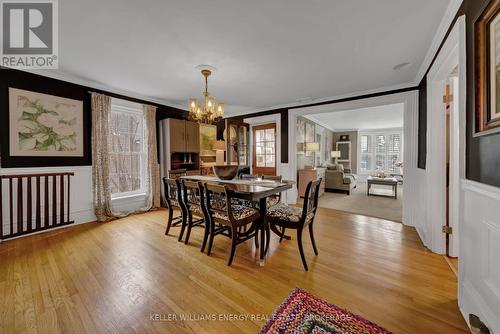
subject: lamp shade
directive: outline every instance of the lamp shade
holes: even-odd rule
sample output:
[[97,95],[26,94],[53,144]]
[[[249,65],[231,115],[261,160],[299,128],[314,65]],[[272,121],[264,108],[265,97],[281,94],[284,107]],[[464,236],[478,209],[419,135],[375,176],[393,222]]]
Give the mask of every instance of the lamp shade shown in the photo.
[[316,152],[320,151],[320,147],[319,143],[315,142],[307,142],[305,145],[305,151],[312,152]]
[[337,158],[341,157],[341,152],[339,151],[331,151],[331,158]]
[[221,140],[218,140],[213,143],[213,150],[221,150],[225,151],[226,149],[226,145],[225,141]]

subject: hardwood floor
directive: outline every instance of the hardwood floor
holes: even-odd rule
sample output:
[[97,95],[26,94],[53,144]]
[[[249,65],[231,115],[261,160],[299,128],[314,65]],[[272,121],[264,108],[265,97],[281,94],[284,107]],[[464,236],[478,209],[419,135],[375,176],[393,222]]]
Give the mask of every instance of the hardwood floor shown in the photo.
[[[172,228],[169,236],[164,235],[167,211],[159,211],[130,217],[102,224],[89,223],[0,244],[0,333],[184,333],[256,333],[265,321],[262,317],[271,313],[295,287],[300,287],[328,301],[362,316],[396,333],[458,333],[469,332],[457,306],[457,280],[443,257],[429,252],[422,245],[415,230],[397,223],[326,209],[320,209],[315,224],[315,234],[320,256],[315,257],[307,234],[305,240],[305,249],[310,268],[309,273],[303,270],[295,239],[278,244],[277,239],[273,239],[265,268],[257,265],[258,256],[251,240],[239,246],[232,267],[225,266],[230,243],[226,238],[216,238],[212,257],[200,252],[202,228],[194,228],[188,245],[177,242],[179,227]],[[228,316],[249,315],[249,319],[233,320],[202,320],[201,316],[216,317],[220,314]],[[181,315],[193,317],[189,322],[180,320]]]

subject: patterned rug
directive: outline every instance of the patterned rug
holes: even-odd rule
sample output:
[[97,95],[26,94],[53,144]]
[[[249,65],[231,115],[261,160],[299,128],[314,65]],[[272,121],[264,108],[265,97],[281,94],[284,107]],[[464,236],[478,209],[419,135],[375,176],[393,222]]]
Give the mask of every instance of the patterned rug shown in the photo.
[[361,317],[327,302],[299,288],[295,288],[285,301],[275,310],[270,318],[261,330],[260,334],[281,333],[310,333],[367,334],[385,334],[392,333],[385,329]]

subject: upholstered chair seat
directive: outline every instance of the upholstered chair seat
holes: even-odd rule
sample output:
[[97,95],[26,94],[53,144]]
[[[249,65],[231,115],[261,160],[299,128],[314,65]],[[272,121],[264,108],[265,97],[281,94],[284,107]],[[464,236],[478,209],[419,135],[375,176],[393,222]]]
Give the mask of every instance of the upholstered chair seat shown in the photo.
[[[301,218],[303,213],[303,209],[298,207],[286,205],[286,204],[281,203],[269,208],[267,215],[272,218],[281,220],[286,221],[295,222],[299,222]],[[314,216],[314,212],[309,212],[306,217],[306,221],[310,221]]]
[[[251,207],[246,206],[237,204],[238,205],[233,204],[231,208],[233,215],[236,220],[241,220],[252,216],[253,215],[258,215],[259,211]],[[220,212],[214,212],[214,218],[223,220],[228,221],[229,219],[226,213]]]

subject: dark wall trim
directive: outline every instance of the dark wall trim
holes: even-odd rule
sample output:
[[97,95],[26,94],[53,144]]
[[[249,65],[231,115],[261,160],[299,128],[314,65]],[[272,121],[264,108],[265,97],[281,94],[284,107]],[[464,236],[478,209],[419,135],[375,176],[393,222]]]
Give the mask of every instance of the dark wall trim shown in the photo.
[[293,109],[309,107],[332,104],[338,103],[358,100],[400,93],[418,90],[418,87],[410,87],[406,88],[374,93],[355,96],[351,97],[313,103],[303,105],[284,108],[279,108],[242,115],[231,117],[237,119],[252,118],[267,115],[281,113],[281,163],[288,163],[289,159],[288,150],[289,146],[288,137],[288,110]]
[[[187,111],[152,102],[118,94],[107,91],[47,77],[27,72],[12,69],[0,68],[0,140],[1,164],[3,168],[22,167],[38,167],[84,165],[91,165],[91,120],[90,97],[89,91],[105,94],[112,97],[131,101],[143,104],[149,104],[157,107],[157,120],[169,117],[185,119],[188,115]],[[70,162],[66,158],[28,157],[9,157],[8,137],[9,133],[8,98],[8,88],[11,87],[83,101],[84,117],[84,121],[85,125],[84,130],[84,157],[75,159],[73,157]]]
[[426,151],[427,140],[427,84],[426,77],[424,77],[420,84],[418,88],[419,92],[419,98],[418,121],[418,140],[417,138],[418,146],[417,167],[421,169],[426,169],[426,158],[427,150]]

